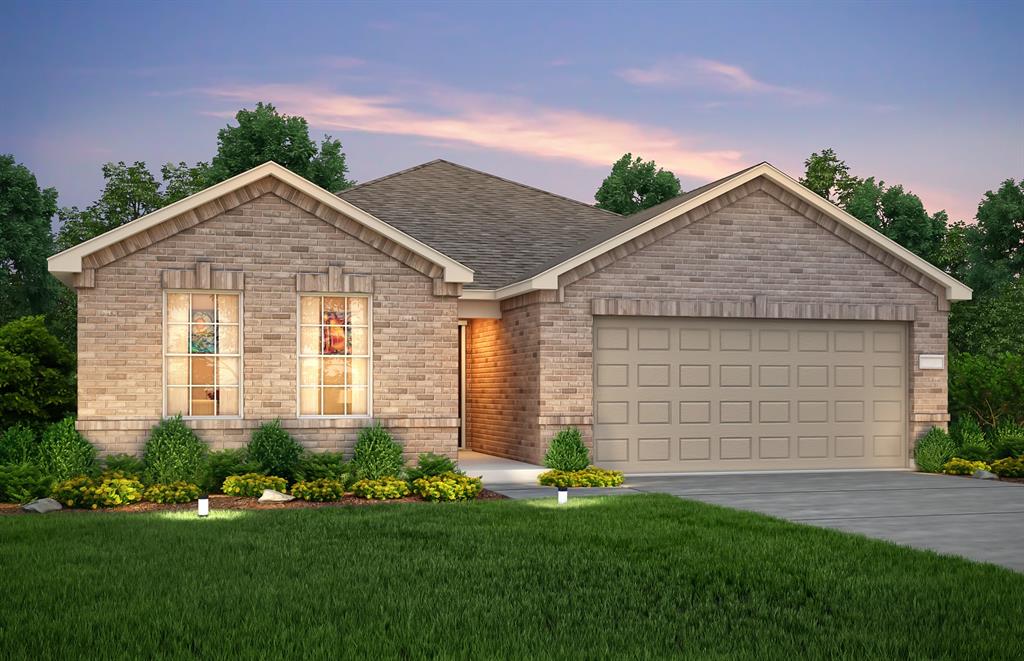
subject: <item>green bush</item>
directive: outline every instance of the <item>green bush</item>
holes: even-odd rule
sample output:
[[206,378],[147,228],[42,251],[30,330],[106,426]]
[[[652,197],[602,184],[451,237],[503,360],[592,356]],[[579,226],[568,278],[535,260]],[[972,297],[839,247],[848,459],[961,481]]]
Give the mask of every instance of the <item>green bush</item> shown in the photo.
[[98,479],[82,476],[59,482],[52,488],[51,497],[68,507],[82,508],[115,507],[137,502],[142,499],[144,488],[139,480],[111,475],[107,475]]
[[1024,477],[1024,457],[1008,457],[992,462],[990,470],[995,474],[1001,477],[1010,477],[1019,478]]
[[569,427],[558,432],[553,438],[544,458],[544,466],[554,470],[568,472],[585,470],[590,464],[590,454],[582,439],[579,429],[575,427]]
[[992,450],[991,444],[984,434],[980,426],[974,418],[969,416],[964,416],[957,420],[950,429],[950,437],[957,449],[957,457],[974,461],[986,461],[991,458]]
[[385,500],[390,499],[397,499],[409,495],[410,489],[407,482],[398,478],[389,476],[377,479],[365,479],[357,481],[353,486],[353,492],[356,496],[367,499]]
[[179,415],[171,418],[166,418],[152,428],[144,450],[143,459],[147,478],[152,483],[170,483],[178,481],[197,483],[202,480],[206,467],[208,448],[192,429],[188,427]]
[[975,471],[980,470],[990,471],[990,465],[983,461],[973,461],[958,457],[954,457],[943,465],[942,472],[951,475],[973,475]]
[[96,450],[75,428],[75,419],[69,417],[47,428],[39,447],[39,463],[43,471],[58,481],[89,473],[96,468]]
[[345,483],[341,480],[329,478],[323,478],[314,480],[298,482],[291,487],[291,494],[297,498],[307,501],[315,501],[320,502],[341,500],[345,494]]
[[229,476],[223,482],[223,493],[227,495],[245,497],[260,497],[264,489],[269,489],[285,493],[287,486],[287,481],[283,478],[276,476],[269,476],[256,473],[247,473],[249,474]]
[[350,466],[343,458],[343,453],[321,452],[306,452],[301,458],[295,472],[296,479],[302,481],[312,481],[324,479],[336,480],[347,484],[349,480]]
[[254,432],[248,445],[248,457],[257,464],[262,472],[292,480],[303,451],[302,447],[288,432],[281,428],[279,420],[263,424]]
[[104,471],[121,473],[126,476],[141,480],[145,473],[144,464],[142,460],[132,455],[124,454],[108,455],[104,461]]
[[360,480],[377,480],[390,477],[398,477],[404,465],[402,446],[395,441],[387,430],[379,422],[360,430],[354,449],[352,464],[354,476]]
[[36,465],[25,463],[20,464],[8,464],[0,465],[0,502],[23,503],[49,495],[52,485],[54,481]]
[[217,493],[221,492],[223,484],[226,478],[235,475],[241,475],[260,472],[259,466],[248,458],[248,451],[244,448],[209,452],[204,473],[204,479],[200,482],[207,493]]
[[62,343],[47,330],[42,316],[32,316],[13,320],[0,327],[0,379],[3,395],[0,399],[0,428],[7,428],[20,423],[37,424],[49,424],[74,414],[76,407],[76,357]]
[[454,461],[447,456],[433,453],[424,453],[419,455],[417,465],[414,467],[407,469],[406,476],[408,481],[412,483],[419,479],[429,477],[437,476],[451,473],[460,475],[465,474],[458,469]]
[[1003,421],[993,430],[992,457],[996,459],[1024,456],[1024,426],[1011,422]]
[[163,504],[174,503],[185,503],[197,500],[201,494],[200,488],[196,485],[182,481],[178,481],[170,484],[155,484],[148,487],[143,493],[143,497],[146,501]]
[[621,471],[607,470],[592,466],[582,470],[572,471],[550,470],[540,474],[538,478],[540,485],[551,486],[562,488],[577,487],[620,487],[624,480],[624,475]]
[[949,369],[949,401],[952,415],[958,419],[965,417],[974,417],[986,428],[995,428],[1002,419],[1024,425],[1024,355],[1005,353],[994,356],[959,354],[951,357]]
[[16,464],[37,463],[39,459],[39,447],[37,433],[31,426],[20,424],[8,428],[0,437],[0,464]]
[[934,426],[930,431],[925,434],[918,442],[914,452],[915,461],[920,471],[931,473],[939,473],[944,465],[951,459],[956,452],[956,447],[945,430]]
[[469,477],[464,475],[449,472],[442,474],[418,478],[412,482],[412,491],[426,500],[433,501],[458,501],[475,499],[482,490],[482,482],[480,478]]

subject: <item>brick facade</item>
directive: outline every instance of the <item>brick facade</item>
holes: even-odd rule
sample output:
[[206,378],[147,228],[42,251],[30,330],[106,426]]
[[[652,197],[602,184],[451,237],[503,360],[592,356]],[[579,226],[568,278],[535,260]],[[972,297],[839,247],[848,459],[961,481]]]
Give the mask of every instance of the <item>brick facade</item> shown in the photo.
[[[909,437],[914,440],[932,426],[947,424],[946,371],[918,371],[915,358],[922,353],[946,353],[948,304],[941,289],[895,262],[893,258],[766,180],[757,179],[562,276],[559,291],[502,302],[502,320],[471,323],[468,364],[478,366],[468,374],[470,447],[506,456],[539,462],[552,435],[563,425],[576,424],[590,437],[593,395],[592,334],[595,300],[625,299],[642,314],[873,319],[908,320],[910,344]],[[529,419],[517,419],[508,408],[487,408],[490,402],[519,398],[522,393],[537,393],[536,414],[528,404],[520,407]],[[472,381],[482,366],[489,366],[486,390]],[[503,366],[514,366],[515,379],[499,379],[496,373]]]
[[[316,216],[325,211],[283,184],[264,183],[217,202],[218,208],[177,221],[176,232],[132,239],[132,247],[118,246],[87,258],[78,288],[79,428],[104,453],[139,453],[150,428],[163,413],[162,337],[164,285],[184,282],[201,287],[236,286],[243,287],[243,419],[198,419],[189,422],[214,449],[247,444],[252,428],[276,417],[307,448],[350,452],[358,429],[369,423],[366,419],[301,419],[297,417],[296,374],[297,282],[372,283],[373,416],[388,426],[410,455],[427,451],[455,454],[458,434],[458,363],[457,288],[436,286],[437,270],[414,260],[381,237],[367,233],[345,218]],[[299,274],[320,274],[313,278],[298,278]]]

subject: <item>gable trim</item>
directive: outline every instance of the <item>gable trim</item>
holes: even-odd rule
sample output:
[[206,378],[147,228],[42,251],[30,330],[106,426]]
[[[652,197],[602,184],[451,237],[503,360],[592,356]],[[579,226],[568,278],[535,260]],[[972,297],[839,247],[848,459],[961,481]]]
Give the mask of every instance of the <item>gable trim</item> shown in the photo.
[[66,284],[71,285],[75,275],[82,272],[84,258],[152,229],[176,218],[190,213],[199,207],[212,203],[241,189],[261,181],[269,177],[289,186],[328,208],[347,217],[422,258],[442,268],[444,281],[452,283],[469,283],[473,281],[473,272],[470,268],[325,190],[274,162],[267,162],[154,212],[109,231],[53,256],[48,259],[48,270]]

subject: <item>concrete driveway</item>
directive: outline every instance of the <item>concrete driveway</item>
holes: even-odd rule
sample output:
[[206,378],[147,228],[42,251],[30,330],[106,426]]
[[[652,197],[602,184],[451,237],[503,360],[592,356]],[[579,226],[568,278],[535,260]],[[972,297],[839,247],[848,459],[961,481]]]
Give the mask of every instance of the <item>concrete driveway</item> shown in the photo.
[[[849,472],[725,475],[627,476],[626,487],[618,493],[657,492],[766,514],[797,522],[852,532],[913,547],[963,556],[974,560],[993,563],[1024,572],[1024,485],[908,472],[857,471]],[[553,496],[553,491],[520,485],[503,491],[513,497]],[[607,493],[613,490],[576,490]]]

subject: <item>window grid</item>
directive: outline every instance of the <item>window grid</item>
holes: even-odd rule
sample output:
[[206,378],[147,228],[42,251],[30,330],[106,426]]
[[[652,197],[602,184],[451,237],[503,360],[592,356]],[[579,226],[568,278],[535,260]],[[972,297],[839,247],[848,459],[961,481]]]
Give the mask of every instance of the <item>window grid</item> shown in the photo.
[[[368,296],[358,295],[299,295],[298,378],[298,408],[300,417],[366,417],[370,415],[370,385],[372,380],[370,300]],[[328,361],[335,361],[342,366],[343,381],[339,384],[325,383]],[[344,302],[342,308],[332,307],[330,312],[337,312],[343,309],[344,316],[341,324],[325,323],[328,300]],[[337,391],[343,394],[344,409],[340,412],[327,413],[327,393]],[[304,381],[303,361],[316,360],[317,380],[314,385],[307,385]],[[303,390],[317,390],[316,413],[303,412]],[[335,340],[332,331],[341,330],[344,334],[345,349],[340,352],[328,352],[325,346]],[[316,300],[317,323],[308,323],[304,318],[303,302]],[[304,336],[303,330],[316,329],[316,352],[305,351],[303,340]],[[365,381],[358,383],[352,381],[355,360],[363,360]],[[361,301],[362,323],[352,323],[356,310],[351,302],[356,300]],[[356,411],[353,396],[361,392],[363,410]],[[359,336],[361,331],[364,350],[358,351],[353,338]]]
[[[208,292],[169,292],[164,304],[166,317],[165,328],[165,374],[169,371],[170,358],[184,358],[187,365],[187,384],[168,384],[169,378],[165,376],[165,410],[169,414],[167,392],[173,389],[186,391],[187,410],[182,413],[187,417],[241,417],[241,398],[242,376],[241,353],[242,340],[241,331],[241,294],[223,294]],[[234,358],[235,383],[222,385],[233,393],[235,411],[226,415],[222,414],[221,358]],[[213,390],[213,412],[209,414],[195,414],[193,388],[207,388]],[[195,321],[193,302],[195,296],[212,296],[213,322]],[[213,340],[213,351],[194,351],[194,329],[197,325],[211,327]],[[169,296],[187,296],[187,316],[185,321],[169,319]],[[196,358],[210,359],[211,363],[212,383],[196,383],[194,379],[194,362]],[[186,352],[169,351],[171,327],[185,328]],[[221,353],[221,328],[235,329],[235,352]],[[235,321],[221,322],[221,299],[234,299],[233,314]]]

